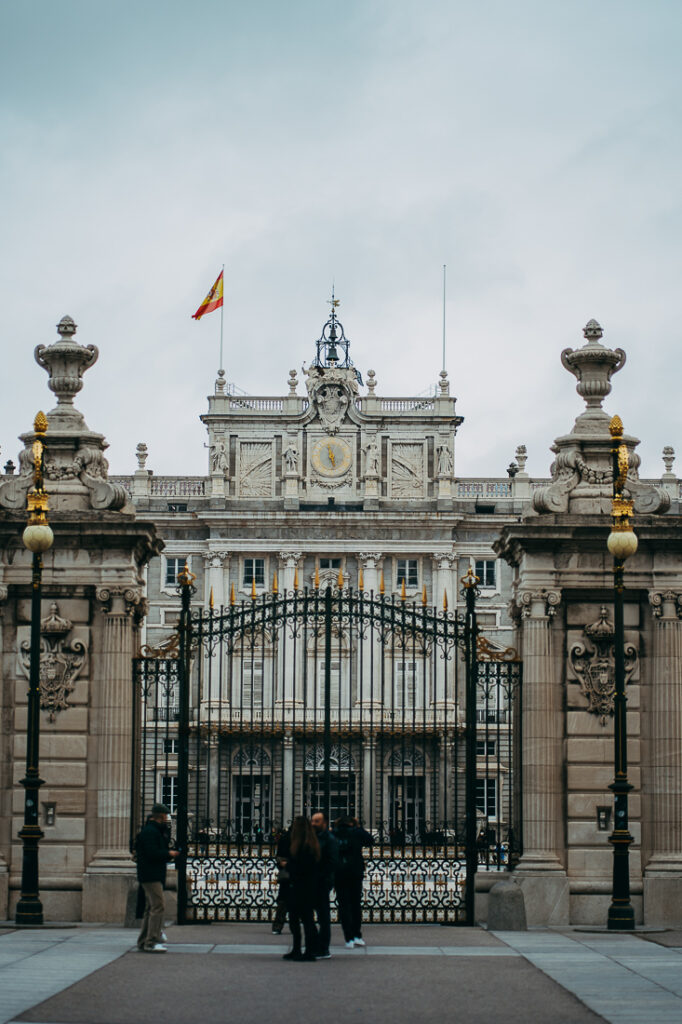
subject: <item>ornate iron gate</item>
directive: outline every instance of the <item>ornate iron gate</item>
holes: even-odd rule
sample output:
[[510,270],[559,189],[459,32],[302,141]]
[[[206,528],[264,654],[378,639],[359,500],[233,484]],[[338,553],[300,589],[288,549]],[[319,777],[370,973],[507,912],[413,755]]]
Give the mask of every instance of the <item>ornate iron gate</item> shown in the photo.
[[[463,579],[467,612],[454,613],[345,587],[340,576],[338,587],[265,594],[217,610],[191,609],[192,577],[187,570],[181,579],[182,614],[174,650],[148,651],[134,662],[136,721],[134,748],[138,783],[133,800],[133,828],[137,830],[152,801],[162,798],[176,816],[176,840],[184,855],[178,871],[178,920],[270,920],[277,893],[274,851],[278,836],[296,814],[325,809],[331,821],[345,813],[359,818],[376,842],[367,852],[364,911],[367,921],[422,921],[464,923],[473,921],[473,878],[480,855],[480,734],[489,730],[476,714],[491,676],[490,662],[479,663],[476,647],[475,576]],[[500,867],[510,859],[500,853],[485,865]],[[486,830],[490,830],[491,806],[486,806]]]

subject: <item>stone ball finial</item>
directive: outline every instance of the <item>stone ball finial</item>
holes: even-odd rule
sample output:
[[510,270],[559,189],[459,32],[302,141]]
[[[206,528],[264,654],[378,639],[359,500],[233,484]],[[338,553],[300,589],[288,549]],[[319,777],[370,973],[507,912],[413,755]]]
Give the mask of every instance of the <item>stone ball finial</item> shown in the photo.
[[377,382],[376,381],[376,372],[371,368],[368,372],[367,377],[368,377],[367,384],[368,391],[370,395],[374,394]]
[[298,381],[297,376],[297,372],[295,369],[291,369],[289,372],[288,386],[290,395],[295,395],[297,387]]
[[138,468],[141,472],[145,469],[145,465],[148,457],[148,449],[146,443],[141,442],[136,445],[136,456],[138,463]]
[[662,455],[666,474],[671,474],[674,461],[675,461],[675,452],[673,446],[667,445],[663,448]]
[[583,329],[583,334],[587,341],[589,342],[593,340],[599,341],[602,337],[604,332],[600,324],[594,319],[590,319]]
[[220,368],[217,372],[217,378],[215,382],[215,394],[224,394],[226,385],[225,376],[225,370]]

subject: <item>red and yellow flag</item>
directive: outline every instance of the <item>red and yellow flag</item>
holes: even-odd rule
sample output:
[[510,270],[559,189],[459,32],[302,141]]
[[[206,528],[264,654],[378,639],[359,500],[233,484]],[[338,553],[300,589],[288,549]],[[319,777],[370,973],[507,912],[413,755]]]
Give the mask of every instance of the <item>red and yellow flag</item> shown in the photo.
[[223,305],[223,272],[222,270],[217,279],[206,297],[196,312],[191,316],[198,321],[203,315],[211,312],[219,308]]

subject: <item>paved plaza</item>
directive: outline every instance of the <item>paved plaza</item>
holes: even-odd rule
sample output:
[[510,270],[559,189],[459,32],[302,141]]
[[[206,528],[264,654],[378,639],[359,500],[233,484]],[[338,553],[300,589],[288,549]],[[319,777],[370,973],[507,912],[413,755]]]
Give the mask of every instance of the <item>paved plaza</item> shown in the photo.
[[345,950],[336,928],[331,960],[300,964],[281,961],[289,946],[287,936],[272,936],[266,924],[168,926],[168,954],[155,956],[136,952],[134,930],[107,926],[46,927],[40,930],[0,930],[0,1024],[23,1021],[39,1024],[179,1024],[229,1019],[244,1024],[278,1021],[317,1024],[320,1020],[401,1024],[453,1020],[473,1024],[501,1020],[508,1024],[546,1021],[555,1024],[587,1024],[603,1020],[623,1024],[678,1024],[682,1019],[682,933],[667,932],[632,935],[540,930],[492,933],[479,929],[425,926],[368,926],[365,949]]

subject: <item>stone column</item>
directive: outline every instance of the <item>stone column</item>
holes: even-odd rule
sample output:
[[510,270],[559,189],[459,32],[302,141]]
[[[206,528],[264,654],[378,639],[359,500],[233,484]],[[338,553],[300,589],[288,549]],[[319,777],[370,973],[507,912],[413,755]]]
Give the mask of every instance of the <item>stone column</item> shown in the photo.
[[[276,700],[281,701],[290,710],[296,700],[300,702],[301,698],[299,680],[295,679],[294,640],[282,624],[278,629],[278,646],[280,653],[284,651],[284,661],[282,673],[282,691],[276,695]],[[302,553],[298,551],[281,551],[279,555],[280,572],[279,579],[279,593],[281,597],[292,592],[294,588],[295,575]],[[298,653],[298,671],[300,676],[302,672],[302,646]]]
[[523,689],[523,856],[517,869],[517,877],[524,890],[528,923],[532,925],[567,925],[569,918],[569,886],[561,855],[564,847],[563,828],[563,792],[562,719],[563,715],[562,686],[552,643],[552,619],[561,598],[560,591],[543,589],[526,591],[516,597],[522,611]]
[[372,790],[376,776],[376,737],[367,731],[364,735],[363,752],[363,763],[361,805],[361,822],[368,831],[377,826],[377,822],[371,818],[372,809],[374,812],[374,818],[376,818],[376,799],[372,801]]
[[299,809],[294,808],[295,765],[294,756],[294,738],[290,729],[286,729],[284,734],[283,751],[283,775],[282,779],[283,791],[283,827],[289,824],[292,819],[292,813],[300,813]]
[[453,583],[453,568],[456,568],[456,555],[449,553],[435,553],[433,559],[433,589],[432,602],[438,610],[443,607],[444,595],[447,595],[447,604],[449,609],[454,609],[456,602],[457,591]]
[[[373,705],[381,707],[381,684],[380,677],[382,653],[381,643],[376,630],[372,630],[368,628],[362,640],[362,687],[357,696],[357,703],[367,707]],[[357,555],[363,570],[363,589],[366,594],[373,594],[376,600],[379,596],[380,581],[379,576],[382,554],[378,552],[370,553],[362,552]],[[387,692],[387,697],[390,703],[390,697]]]
[[133,614],[142,601],[140,590],[135,587],[113,586],[97,588],[97,598],[102,608],[102,649],[101,672],[91,680],[96,701],[94,733],[97,754],[96,771],[97,798],[96,853],[86,872],[83,882],[83,919],[93,921],[122,921],[125,915],[127,894],[135,884],[135,869],[129,850],[132,727],[132,698]]
[[[4,920],[9,919],[9,866],[0,851],[0,914]],[[0,583],[0,660],[5,650],[4,641],[3,620],[8,594],[8,587]],[[0,684],[0,724],[5,722],[4,694],[6,689]],[[6,826],[2,821],[2,813],[4,809],[0,807],[0,816],[1,840],[4,844],[5,840],[9,843],[10,838],[5,831]],[[3,778],[4,770],[0,766],[0,793],[4,790],[6,783],[9,789],[11,783],[9,778]],[[7,743],[7,735],[3,729],[3,741]],[[8,828],[11,828],[11,817],[8,813]],[[11,808],[7,807],[8,812],[11,812]]]
[[208,554],[205,558],[206,572],[206,592],[205,599],[207,604],[210,599],[211,589],[213,593],[214,608],[217,610],[227,603],[224,587],[224,567],[227,560],[229,563],[229,552],[225,550],[216,550],[210,549]]
[[644,924],[672,927],[679,926],[680,907],[682,903],[682,623],[679,616],[682,605],[682,594],[668,591],[663,593],[651,592],[649,598],[654,615],[651,681],[647,728],[649,750],[648,765],[648,805],[642,809],[650,823],[650,841],[651,855],[644,872]]

